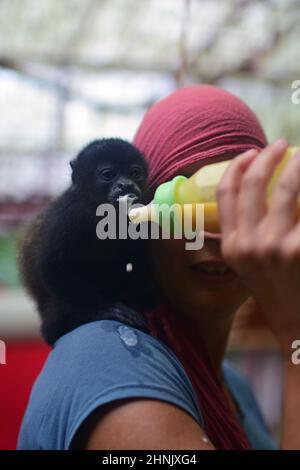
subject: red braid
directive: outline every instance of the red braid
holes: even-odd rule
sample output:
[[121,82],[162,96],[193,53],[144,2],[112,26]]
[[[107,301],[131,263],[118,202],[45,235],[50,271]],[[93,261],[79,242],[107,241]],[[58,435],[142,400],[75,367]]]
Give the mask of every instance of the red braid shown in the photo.
[[194,336],[191,331],[186,334],[186,326],[183,319],[170,308],[165,305],[157,308],[156,310],[146,314],[151,333],[159,338],[171,348],[181,362],[198,396],[201,412],[204,422],[204,429],[212,443],[217,449],[232,450],[244,450],[251,449],[246,435],[231,408],[226,395],[216,374],[207,350],[199,342],[199,338]]

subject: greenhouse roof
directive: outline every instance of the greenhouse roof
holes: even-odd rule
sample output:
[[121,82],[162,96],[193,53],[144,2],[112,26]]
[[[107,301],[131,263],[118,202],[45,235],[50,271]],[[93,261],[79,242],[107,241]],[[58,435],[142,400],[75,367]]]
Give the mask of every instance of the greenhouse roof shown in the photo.
[[57,194],[67,183],[69,176],[67,163],[84,143],[97,137],[116,135],[131,139],[145,110],[156,100],[164,96],[177,87],[191,83],[211,83],[220,85],[243,97],[258,114],[270,138],[281,134],[297,144],[300,119],[299,108],[291,103],[291,84],[300,77],[299,43],[300,19],[299,0],[248,1],[244,0],[44,0],[1,0],[0,5],[0,105],[2,120],[0,128],[0,200],[23,200],[34,194]]

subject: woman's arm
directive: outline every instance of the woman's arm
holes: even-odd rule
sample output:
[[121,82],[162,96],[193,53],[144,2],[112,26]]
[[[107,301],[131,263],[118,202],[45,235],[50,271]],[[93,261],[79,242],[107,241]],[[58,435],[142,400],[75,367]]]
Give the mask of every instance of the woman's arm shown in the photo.
[[300,365],[295,365],[291,362],[290,358],[286,358],[284,365],[284,381],[283,404],[283,418],[282,423],[283,427],[281,449],[300,449],[300,434],[299,430],[300,416],[300,402],[299,398],[300,394]]
[[297,216],[300,187],[300,152],[296,153],[289,162],[280,177],[270,204],[266,201],[266,189],[273,171],[282,158],[287,148],[287,143],[282,139],[265,148],[258,156],[258,151],[250,151],[235,158],[227,169],[218,187],[218,203],[222,235],[222,253],[228,264],[232,266],[249,289],[249,294],[255,298],[261,307],[266,319],[278,342],[283,354],[285,369],[283,433],[282,440],[283,448],[300,449],[300,439],[298,430],[300,423],[300,365],[293,365],[291,361],[291,346],[294,340],[300,339],[300,222]]
[[182,409],[170,403],[157,400],[132,398],[113,402],[95,411],[85,422],[78,431],[72,444],[72,449],[101,450],[169,450],[213,450],[214,448],[194,419]]

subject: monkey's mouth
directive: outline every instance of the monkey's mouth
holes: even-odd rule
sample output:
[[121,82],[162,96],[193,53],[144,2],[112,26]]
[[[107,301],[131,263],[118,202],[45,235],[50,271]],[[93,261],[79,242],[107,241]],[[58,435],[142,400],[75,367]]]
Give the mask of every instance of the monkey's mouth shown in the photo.
[[120,203],[127,204],[128,211],[130,209],[133,204],[139,201],[139,197],[135,194],[134,193],[130,193],[128,194],[122,195],[117,198],[116,201]]

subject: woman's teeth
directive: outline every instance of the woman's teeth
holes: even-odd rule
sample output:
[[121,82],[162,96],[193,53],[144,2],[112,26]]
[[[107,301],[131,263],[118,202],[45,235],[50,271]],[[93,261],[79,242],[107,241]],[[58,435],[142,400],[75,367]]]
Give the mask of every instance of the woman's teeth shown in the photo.
[[209,263],[201,262],[203,263],[198,263],[191,266],[192,269],[201,272],[214,275],[221,275],[231,273],[233,273],[232,269],[228,267],[228,266],[222,263]]
[[197,273],[197,276],[204,281],[211,283],[220,283],[232,281],[236,278],[236,274],[230,267],[223,263],[219,262],[210,262],[199,262],[194,264],[190,266],[190,269]]
[[200,269],[205,272],[215,274],[223,274],[227,272],[229,272],[229,268],[226,266],[199,266],[199,270]]

